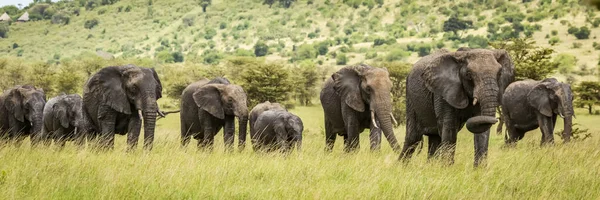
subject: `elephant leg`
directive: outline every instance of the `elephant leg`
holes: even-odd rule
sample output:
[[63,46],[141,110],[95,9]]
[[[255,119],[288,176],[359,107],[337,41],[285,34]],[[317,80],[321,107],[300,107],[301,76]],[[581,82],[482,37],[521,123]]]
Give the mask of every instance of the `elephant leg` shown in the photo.
[[325,117],[325,130],[326,142],[325,151],[327,152],[331,152],[333,149],[335,142],[337,134],[333,132],[333,128],[329,121]]
[[225,149],[227,151],[233,151],[233,148],[235,136],[235,116],[226,116],[225,119],[225,124],[223,130],[224,139]]
[[205,119],[203,129],[204,127],[204,132],[202,140],[199,147],[205,150],[212,151],[214,142],[214,137],[218,131],[218,129],[214,127],[213,128],[212,120],[206,120]]
[[538,119],[538,123],[542,133],[542,136],[541,145],[551,144],[554,143],[554,138],[553,133],[554,125],[552,117],[548,117],[541,114],[538,114],[537,119]]
[[381,129],[377,128],[375,128],[371,123],[370,132],[370,145],[371,151],[379,151],[381,147],[381,137],[382,133]]
[[418,144],[422,141],[423,135],[423,134],[420,129],[417,121],[416,118],[412,112],[409,112],[407,116],[406,132],[404,144],[403,148],[399,157],[400,160],[407,161],[410,159],[418,146]]
[[129,119],[128,129],[127,138],[127,142],[128,146],[127,151],[132,151],[136,149],[139,140],[139,136],[141,131],[141,119],[136,115],[132,115]]
[[182,120],[181,121],[181,126],[180,124],[181,134],[181,147],[184,148],[189,144],[191,137],[190,130],[192,127],[193,126],[189,125]]
[[475,155],[474,166],[476,167],[482,164],[487,156],[488,151],[489,139],[490,131],[488,128],[488,130],[482,133],[474,135],[474,143]]
[[438,129],[441,133],[441,140],[440,151],[442,158],[446,160],[447,164],[454,164],[454,156],[456,147],[457,135],[460,126],[457,117],[456,111],[453,107],[452,109],[449,104],[445,103],[442,114],[441,124],[438,124]]
[[112,109],[107,107],[103,107],[103,110],[99,111],[99,114],[102,113],[104,114],[100,116],[99,121],[101,131],[99,139],[99,143],[100,147],[102,150],[106,150],[114,148],[114,134],[116,122],[116,112],[112,111]]
[[441,143],[441,137],[438,135],[429,135],[428,138],[428,159],[431,159],[436,157],[438,149]]
[[66,133],[64,129],[65,128],[59,128],[59,129],[55,131],[53,135],[54,135],[54,142],[59,149],[61,150],[64,148],[66,141]]
[[351,122],[347,123],[346,128],[347,132],[345,142],[345,146],[344,148],[345,152],[351,152],[356,151],[359,147],[359,125],[357,120],[351,120],[356,122]]
[[505,119],[506,128],[508,133],[505,136],[505,146],[509,147],[513,147],[515,146],[517,141],[520,140],[520,133],[517,129],[512,121],[505,117],[504,119]]

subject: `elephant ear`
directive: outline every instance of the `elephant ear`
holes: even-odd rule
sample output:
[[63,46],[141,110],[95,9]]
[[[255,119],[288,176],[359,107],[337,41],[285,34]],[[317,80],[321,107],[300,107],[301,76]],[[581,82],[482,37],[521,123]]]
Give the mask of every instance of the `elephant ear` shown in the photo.
[[156,98],[159,99],[162,97],[162,84],[158,75],[154,68],[150,68],[150,69],[152,72],[153,76],[157,83],[156,88]]
[[67,128],[69,127],[69,121],[67,117],[67,111],[65,106],[60,106],[58,102],[54,104],[52,108],[54,112],[55,116],[54,117],[59,120],[60,123],[62,127]]
[[469,101],[467,95],[464,91],[460,76],[461,62],[466,52],[456,52],[454,53],[446,53],[438,55],[434,55],[434,58],[421,63],[421,62],[415,63],[415,68],[419,65],[425,65],[422,77],[425,81],[425,84],[428,89],[434,93],[442,96],[444,100],[454,107],[460,109],[467,108]]
[[528,93],[527,97],[529,104],[530,105],[538,110],[544,115],[550,117],[552,116],[552,108],[550,103],[549,94],[548,83],[546,82],[541,82],[543,83],[537,85]]
[[360,77],[357,71],[349,67],[346,67],[341,69],[337,72],[332,75],[332,78],[334,82],[334,86],[333,87],[335,91],[344,101],[348,106],[355,110],[359,112],[365,112],[365,106],[361,95],[360,86]]
[[212,84],[208,84],[200,88],[195,92],[193,94],[193,98],[197,106],[202,109],[206,111],[215,117],[220,119],[224,119],[225,117],[223,106],[222,104],[220,92],[216,85]]
[[502,67],[499,73],[500,73],[498,77],[499,89],[500,95],[499,93],[498,97],[501,98],[503,94],[505,89],[507,88],[509,84],[515,81],[515,78],[514,71],[515,73],[514,64],[509,54],[505,50],[501,49],[499,50],[493,50],[494,52],[495,57],[498,63],[500,63]]
[[12,112],[14,116],[18,121],[23,122],[25,121],[25,112],[23,106],[23,93],[25,89],[20,88],[16,88],[11,90],[8,96],[8,100],[5,105],[6,109],[10,112]]
[[127,114],[131,114],[131,109],[129,100],[127,94],[125,90],[125,81],[129,81],[131,68],[122,72],[118,72],[106,73],[98,74],[99,76],[95,78],[100,81],[100,86],[102,89],[101,91],[103,92],[102,101],[111,108],[121,113]]

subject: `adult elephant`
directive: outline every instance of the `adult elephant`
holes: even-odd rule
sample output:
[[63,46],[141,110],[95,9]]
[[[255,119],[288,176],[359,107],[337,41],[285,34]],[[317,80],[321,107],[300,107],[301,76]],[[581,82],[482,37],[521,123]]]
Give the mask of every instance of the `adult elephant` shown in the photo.
[[570,141],[572,126],[572,117],[574,116],[573,103],[573,95],[569,84],[562,83],[554,78],[548,78],[541,81],[530,80],[518,81],[510,84],[503,95],[502,100],[503,118],[505,121],[508,133],[505,138],[506,144],[512,144],[522,139],[525,133],[540,127],[542,134],[542,138],[541,143],[542,145],[554,142],[554,128],[556,121],[558,115],[564,118],[564,131],[562,135],[565,142]]
[[325,83],[320,95],[320,100],[324,111],[325,119],[326,151],[332,151],[337,134],[344,137],[344,150],[348,152],[356,150],[359,146],[359,134],[366,128],[370,128],[370,144],[371,150],[379,150],[381,141],[381,130],[395,152],[400,149],[393,131],[392,121],[395,121],[392,115],[391,90],[392,85],[387,69],[383,68],[378,68],[366,65],[358,65],[356,66],[347,66],[334,73]]
[[277,103],[271,103],[270,101],[266,101],[264,102],[256,105],[250,112],[249,117],[250,131],[251,135],[254,131],[253,126],[254,128],[254,124],[260,115],[264,112],[270,110],[277,110],[288,111],[281,104]]
[[450,52],[446,50],[440,50],[419,60],[413,67],[407,78],[406,99],[407,121],[405,143],[399,159],[406,160],[411,157],[424,135],[428,135],[429,159],[438,153],[438,149],[444,149],[445,157],[451,164],[453,161],[458,131],[466,124],[468,130],[474,133],[475,159],[474,163],[476,167],[486,155],[488,150],[489,128],[498,121],[495,117],[496,108],[504,90],[514,79],[514,68],[511,58],[505,50],[470,49],[454,52]]
[[32,145],[36,145],[41,141],[40,134],[42,127],[42,117],[44,106],[46,102],[46,97],[43,90],[30,85],[19,85],[5,91],[0,97],[0,139],[4,140],[4,142],[8,141],[20,143],[23,140],[28,136],[31,136]]
[[254,151],[268,151],[266,152],[277,150],[286,153],[291,151],[295,146],[299,152],[301,149],[302,143],[303,121],[297,116],[284,110],[269,110],[260,114],[254,125],[256,130],[255,132],[251,132],[251,139]]
[[162,84],[155,70],[151,68],[144,68],[132,65],[126,65],[124,66],[112,66],[104,68],[93,75],[87,82],[84,87],[83,100],[83,111],[84,121],[91,126],[88,134],[91,139],[95,138],[99,136],[99,144],[101,149],[112,149],[114,146],[114,134],[127,135],[128,150],[136,149],[143,119],[144,131],[144,150],[152,150],[155,130],[156,117],[159,110],[157,100],[162,97]]
[[192,136],[198,141],[198,147],[212,149],[214,141],[214,137],[223,127],[224,131],[224,141],[226,149],[230,151],[233,147],[235,128],[235,117],[238,117],[239,125],[239,151],[243,150],[245,145],[248,117],[247,99],[245,91],[239,85],[230,84],[225,78],[218,78],[210,81],[207,79],[203,79],[187,86],[182,93],[181,102],[181,113],[180,117],[181,125],[181,143],[182,147],[187,147]]
[[46,104],[43,111],[43,123],[41,136],[48,145],[52,141],[60,147],[64,147],[66,141],[72,141],[76,140],[78,145],[82,147],[84,138],[81,133],[85,132],[82,113],[82,107],[83,101],[81,96],[77,94],[66,95],[64,94],[50,99]]

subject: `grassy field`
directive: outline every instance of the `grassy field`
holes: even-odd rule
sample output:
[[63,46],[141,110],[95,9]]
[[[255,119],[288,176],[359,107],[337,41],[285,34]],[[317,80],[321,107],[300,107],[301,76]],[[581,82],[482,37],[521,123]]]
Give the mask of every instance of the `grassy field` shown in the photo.
[[[324,154],[323,115],[319,105],[311,107],[299,107],[291,111],[303,119],[306,126],[303,153],[296,152],[286,157],[278,155],[262,155],[247,151],[240,153],[223,153],[222,134],[218,134],[215,151],[211,153],[196,151],[194,147],[183,150],[179,148],[179,120],[177,115],[171,115],[159,121],[154,150],[149,153],[139,150],[133,153],[125,153],[125,136],[117,137],[117,147],[113,152],[95,153],[87,150],[78,151],[70,144],[63,152],[53,149],[31,149],[28,144],[18,148],[10,147],[0,149],[0,199],[328,199],[517,199],[600,199],[600,148],[600,136],[594,134],[591,139],[564,145],[558,140],[556,146],[539,148],[540,131],[531,132],[513,149],[502,149],[503,136],[492,134],[488,165],[479,169],[472,168],[473,143],[471,134],[463,130],[459,135],[455,165],[445,166],[436,161],[427,162],[425,152],[420,153],[407,166],[397,162],[397,156],[385,141],[381,152],[373,153],[368,151],[368,137],[364,132],[361,139],[362,149],[356,154],[342,154],[342,143],[338,140],[333,154]],[[596,134],[600,128],[594,124],[600,116],[589,116],[579,110],[576,123]],[[395,130],[399,140],[403,142],[404,128],[400,127]]]

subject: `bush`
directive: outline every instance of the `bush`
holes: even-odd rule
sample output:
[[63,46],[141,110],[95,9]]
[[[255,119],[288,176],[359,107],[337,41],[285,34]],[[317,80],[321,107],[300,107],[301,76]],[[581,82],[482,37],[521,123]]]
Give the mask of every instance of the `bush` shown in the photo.
[[86,20],[84,24],[84,28],[88,29],[92,29],[93,28],[99,24],[99,21],[96,19],[89,19],[91,20]]
[[260,57],[264,56],[268,54],[268,48],[267,44],[262,41],[257,41],[257,42],[254,46],[254,54],[255,56]]
[[313,59],[317,57],[318,53],[317,49],[315,49],[312,45],[308,44],[304,44],[297,48],[297,49],[294,53],[293,57],[292,58],[293,61],[299,61],[309,59]]
[[173,63],[174,61],[174,59],[173,54],[166,50],[162,50],[156,54],[156,59],[161,62],[166,63]]
[[195,17],[194,15],[189,14],[182,18],[182,20],[183,24],[189,27],[189,26],[193,26],[194,25]]
[[54,24],[62,24],[66,25],[69,24],[70,20],[70,18],[66,13],[62,12],[57,12],[59,13],[54,14],[51,19],[51,23]]
[[255,65],[247,65],[240,76],[242,83],[241,85],[247,94],[250,105],[247,107],[252,107],[257,104],[264,101],[277,102],[284,102],[289,99],[288,92],[292,90],[292,84],[289,78],[290,74],[286,67],[280,64],[270,63],[263,63]]
[[183,56],[182,52],[178,52],[180,51],[176,52],[173,52],[172,54],[173,60],[175,63],[179,63],[184,61],[184,54]]
[[365,56],[366,59],[372,59],[377,58],[378,55],[377,52],[367,52]]
[[420,46],[419,44],[418,51],[418,55],[419,57],[423,57],[429,55],[431,51],[431,46],[428,44],[421,44]]
[[557,37],[553,37],[549,39],[548,43],[553,46],[559,43],[560,41],[561,40]]
[[551,56],[554,51],[552,49],[539,47],[535,45],[535,41],[532,41],[531,38],[516,38],[508,41],[497,42],[490,45],[497,49],[505,49],[513,59],[515,70],[515,80],[526,80],[524,79],[542,80],[555,72],[556,68],[556,64],[551,61]]
[[572,48],[574,49],[578,49],[581,48],[582,44],[583,43],[575,42],[572,44]]
[[389,62],[398,61],[402,60],[410,55],[409,53],[404,51],[400,49],[395,49],[391,51],[384,57],[385,62],[386,61]]
[[591,31],[588,27],[582,26],[584,27],[579,28],[579,31],[574,34],[576,38],[581,40],[582,39],[588,39]]
[[336,64],[339,65],[346,65],[348,61],[348,60],[347,56],[343,53],[339,53],[338,55],[337,53],[336,60]]
[[558,32],[556,31],[558,30],[552,30],[551,33],[552,36],[556,36]]
[[577,58],[573,55],[565,53],[560,53],[562,54],[558,54],[554,59],[553,62],[557,64],[558,69],[561,74],[565,74],[570,73],[574,70],[573,69],[577,63]]
[[9,27],[7,23],[4,22],[0,22],[0,38],[8,38]]
[[208,27],[205,28],[204,38],[207,40],[211,40],[217,33],[217,31],[215,29]]

